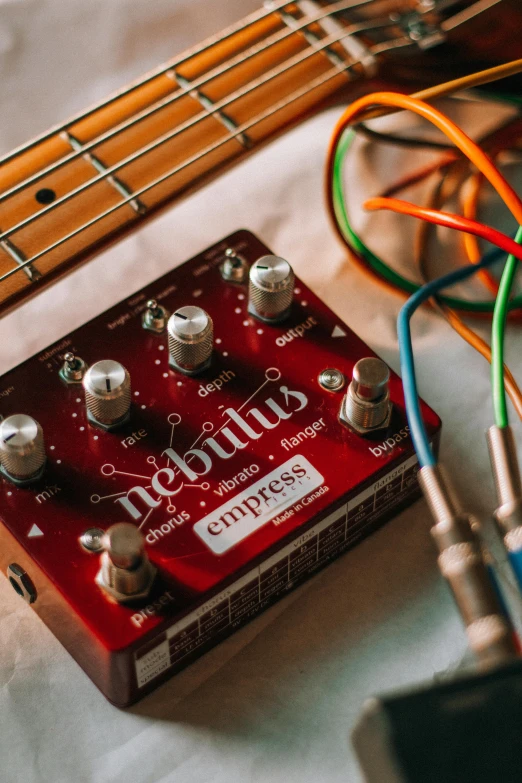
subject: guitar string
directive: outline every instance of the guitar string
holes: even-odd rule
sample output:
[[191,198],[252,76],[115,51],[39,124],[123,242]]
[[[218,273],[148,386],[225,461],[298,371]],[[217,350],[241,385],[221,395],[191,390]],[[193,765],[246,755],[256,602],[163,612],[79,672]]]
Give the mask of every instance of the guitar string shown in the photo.
[[[314,81],[304,90],[298,90],[252,120],[239,127],[231,134],[206,148],[192,158],[148,184],[111,208],[62,238],[25,261],[15,268],[0,276],[0,282],[19,272],[40,258],[63,244],[127,204],[130,200],[155,187],[193,163],[232,140],[245,131],[282,110],[287,106],[342,73],[336,68]],[[371,54],[378,54],[388,50],[412,45],[412,40],[408,37],[372,47]],[[317,53],[336,41],[329,41],[319,48],[315,48],[313,53]],[[347,72],[360,62],[356,61],[347,64]],[[477,2],[474,7],[481,6],[479,13],[485,10],[483,2]],[[495,4],[500,0],[488,0],[487,8]],[[346,31],[342,37],[346,37],[350,34]],[[256,89],[255,85],[250,89]]]
[[[322,21],[344,11],[360,7],[375,0],[346,0],[346,2],[334,3],[324,8],[322,13],[310,17],[292,29],[285,27],[274,35],[255,45],[240,55],[232,58],[222,66],[214,69],[191,82],[189,87],[179,90],[138,113],[128,120],[115,126],[86,144],[82,144],[82,148],[65,156],[0,194],[0,203],[77,159],[90,152],[97,147],[133,127],[145,119],[156,114],[165,108],[190,95],[193,91],[205,86],[242,64],[276,46],[315,23]],[[375,20],[371,27],[362,23],[356,33],[381,27],[392,26],[396,23],[387,18],[380,24],[375,24],[380,20]],[[74,123],[70,123],[69,128],[74,127]],[[166,73],[175,69],[169,68]]]
[[[208,111],[203,111],[170,132],[161,136],[92,178],[55,201],[6,230],[0,233],[0,243],[61,206],[105,179],[146,155],[212,116]],[[323,39],[320,47],[311,46],[302,52],[286,61],[283,67],[270,70],[262,76],[214,104],[213,112],[221,110],[310,59],[320,53],[333,44],[352,34],[352,28],[347,28],[339,34],[333,34]],[[415,45],[410,38],[405,37],[395,39],[387,44],[373,46],[368,52],[375,54],[389,49]],[[346,75],[355,66],[360,64],[360,60],[346,63]],[[134,191],[122,204],[138,197],[143,190]],[[236,129],[226,140],[238,136]],[[344,73],[336,68],[338,74]]]
[[20,154],[29,150],[75,124],[106,107],[121,98],[129,95],[134,91],[144,86],[173,68],[178,67],[192,58],[207,51],[213,47],[240,33],[259,22],[263,21],[289,4],[289,0],[281,0],[269,11],[262,9],[247,17],[213,37],[203,42],[198,46],[169,61],[134,82],[130,85],[110,95],[104,100],[88,108],[60,124],[54,126],[44,133],[15,149],[0,159],[0,164],[5,164]]
[[[333,68],[318,78],[309,83],[306,88],[294,92],[284,100],[274,105],[268,110],[257,116],[252,120],[238,127],[235,132],[229,134],[214,144],[207,147],[191,158],[145,186],[134,193],[134,198],[155,187],[163,182],[235,138],[237,134],[245,132],[259,123],[269,118],[275,114],[319,87],[334,79],[343,76],[337,68]],[[17,273],[30,264],[34,263],[43,256],[59,247],[76,236],[112,214],[126,204],[129,200],[125,199],[99,215],[37,253],[17,267],[12,269],[0,276],[0,283]]]
[[[135,115],[126,122],[120,124],[73,152],[0,194],[0,203],[76,159],[86,154],[96,147],[122,133],[141,121],[186,96],[243,63],[312,25],[348,10],[359,8],[376,0],[348,0],[342,3],[333,3],[323,8],[321,13],[305,16],[304,21],[289,30],[285,28],[239,56],[233,58],[224,65],[191,82],[190,86],[159,102]],[[66,128],[71,128],[81,119],[130,93],[157,76],[167,73],[174,68],[216,45],[219,41],[211,39],[208,44],[188,54],[177,62],[171,61],[168,66],[163,66],[152,76],[146,77],[92,108],[34,140],[35,144],[58,133]],[[369,24],[351,25],[349,29],[354,34],[374,29],[396,26],[396,20],[388,18],[382,20],[378,19]],[[480,0],[470,9],[466,9],[467,17],[480,13],[502,0]],[[29,146],[22,147],[0,160],[1,165],[34,143],[30,141]],[[460,0],[441,0],[438,7],[446,8],[455,4]],[[273,3],[271,13],[276,13],[289,3]],[[421,16],[433,10],[428,7],[419,12]],[[483,6],[473,13],[474,6]],[[240,29],[246,29],[250,24],[246,24]],[[219,40],[225,40],[226,34]],[[271,14],[267,13],[262,18]]]

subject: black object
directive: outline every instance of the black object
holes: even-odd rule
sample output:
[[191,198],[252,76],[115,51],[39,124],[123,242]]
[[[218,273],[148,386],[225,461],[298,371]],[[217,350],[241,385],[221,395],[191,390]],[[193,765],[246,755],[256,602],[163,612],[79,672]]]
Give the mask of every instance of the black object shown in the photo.
[[436,685],[393,695],[377,697],[367,702],[352,737],[354,746],[368,783],[522,783],[522,662],[517,662],[488,673],[469,675]]

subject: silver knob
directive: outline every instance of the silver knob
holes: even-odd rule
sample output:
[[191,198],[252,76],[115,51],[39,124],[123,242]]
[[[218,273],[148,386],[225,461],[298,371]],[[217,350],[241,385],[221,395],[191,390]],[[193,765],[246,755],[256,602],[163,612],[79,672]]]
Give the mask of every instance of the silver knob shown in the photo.
[[8,417],[0,423],[0,464],[6,476],[15,482],[24,483],[39,478],[45,465],[46,457],[42,427],[31,417],[24,414],[16,414]]
[[168,341],[171,367],[188,375],[193,375],[207,368],[210,363],[213,347],[213,323],[211,318],[202,308],[195,306],[186,306],[177,309],[169,319],[167,328],[168,332]]
[[157,570],[151,565],[144,548],[144,538],[138,528],[128,523],[118,523],[108,529],[102,540],[104,551],[101,557],[101,567],[96,578],[97,583],[117,601],[122,602],[146,597],[150,592]]
[[241,283],[245,282],[248,276],[248,265],[244,257],[231,248],[227,248],[225,252],[225,259],[220,268],[221,273],[224,279],[228,282]]
[[260,257],[252,266],[250,270],[249,295],[249,312],[264,321],[275,322],[282,320],[288,315],[293,300],[294,286],[294,274],[291,266],[285,259],[271,255]]
[[125,421],[129,415],[131,399],[131,386],[129,373],[119,362],[112,360],[103,360],[97,362],[90,367],[86,373],[83,380],[88,416],[92,423],[108,429],[117,426]]
[[143,314],[142,319],[142,324],[143,328],[154,333],[159,334],[164,331],[169,315],[168,311],[155,300],[153,298],[147,302],[147,308]]
[[388,387],[390,374],[389,369],[383,361],[375,357],[368,357],[358,361],[354,367],[352,379],[342,403],[340,417],[343,422],[362,434],[372,430],[386,428],[390,422],[392,410]]

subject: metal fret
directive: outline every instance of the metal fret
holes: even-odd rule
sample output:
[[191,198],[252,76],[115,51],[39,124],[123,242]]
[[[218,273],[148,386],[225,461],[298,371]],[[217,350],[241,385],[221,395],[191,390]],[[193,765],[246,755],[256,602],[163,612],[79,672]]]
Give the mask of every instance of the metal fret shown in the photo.
[[[177,72],[173,69],[165,74],[173,79],[185,92],[193,98],[207,111],[209,116],[213,116],[224,125],[227,130],[234,132],[238,125],[223,111],[215,108],[215,103],[199,89],[192,87],[190,81]],[[245,134],[241,134],[235,137],[240,144],[246,149],[250,149],[253,145],[252,140]]]
[[[346,0],[342,2],[337,2],[322,8],[322,12],[295,26],[295,30],[282,30],[264,40],[261,44],[253,46],[241,55],[234,57],[222,66],[212,70],[191,83],[191,89],[198,89],[230,71],[273,46],[285,40],[314,22],[318,22],[347,10],[361,7],[375,0]],[[125,122],[121,123],[95,139],[83,145],[83,153],[87,152],[133,127],[141,121],[172,105],[190,93],[186,90],[182,90],[141,111]],[[18,184],[0,194],[0,203],[6,199],[20,192],[30,185],[34,184],[50,174],[78,158],[82,152],[75,152],[50,165]],[[362,24],[352,28],[357,32],[363,32],[381,27],[387,27],[394,24],[387,18],[368,24]],[[288,3],[273,3],[274,11],[282,5],[288,5]],[[67,125],[73,125],[77,120],[72,120]],[[355,54],[356,58],[361,55],[361,50]],[[121,91],[120,97],[128,93]],[[106,104],[99,104],[101,108]],[[0,164],[7,160],[0,160]]]
[[0,246],[17,264],[19,268],[12,271],[23,271],[31,282],[35,282],[41,279],[42,275],[32,264],[21,250],[9,239],[0,241]]
[[[21,230],[35,221],[53,211],[72,198],[82,193],[106,177],[115,173],[126,166],[193,127],[207,117],[207,113],[197,115],[179,126],[173,131],[164,135],[105,170],[103,174],[98,175],[42,209],[0,234],[0,241]],[[306,51],[289,59],[282,67],[274,69],[213,105],[216,111],[222,109],[262,86],[283,75],[296,66],[317,55],[318,50],[313,47],[312,51]],[[344,29],[342,33],[336,36],[330,36],[323,40],[322,44],[324,48],[351,35],[366,30],[389,25],[389,21],[384,22],[381,20],[372,24],[356,25]],[[388,43],[377,45],[371,51],[376,54],[396,48],[401,48],[414,45],[409,38],[405,37]],[[350,79],[350,72],[353,67],[361,63],[352,61],[342,73]],[[225,140],[229,140],[237,136],[237,129]],[[139,195],[139,191],[133,195]]]
[[[140,196],[174,176],[226,144],[237,134],[244,133],[315,90],[340,76],[336,67],[321,76],[311,81],[305,88],[299,89],[249,121],[237,127],[235,132],[208,146],[195,155],[149,183],[135,192],[134,196]],[[33,263],[42,257],[51,252],[114,213],[131,200],[128,198],[104,211],[97,216],[53,243],[33,256],[25,262],[24,266]],[[409,38],[405,37],[381,44],[373,48],[373,53],[378,54],[394,49],[410,47],[412,43]],[[4,281],[21,270],[13,269],[0,276],[0,282]],[[352,67],[359,63],[352,63]]]
[[[130,87],[111,96],[105,101],[8,155],[0,162],[5,162],[59,133],[69,142],[73,152],[0,195],[1,201],[82,155],[99,174],[0,234],[0,246],[16,262],[17,267],[0,276],[0,282],[22,270],[32,282],[42,276],[32,265],[38,260],[127,205],[139,215],[148,209],[139,197],[235,139],[244,148],[253,144],[247,131],[298,100],[343,74],[349,78],[362,72],[371,73],[380,55],[391,50],[421,45],[408,34],[367,48],[356,36],[367,31],[386,28],[397,24],[397,20],[389,16],[364,22],[344,28],[332,18],[341,11],[370,4],[375,0],[353,0],[320,7],[312,0],[297,0],[295,4],[306,14],[303,20],[295,17],[286,10],[287,2],[271,2],[266,13],[255,15],[191,52],[161,68]],[[8,238],[102,180],[106,180],[123,196],[122,200],[29,258]],[[226,135],[134,192],[115,173],[201,122],[209,116],[215,116],[228,131]],[[182,123],[172,131],[161,136],[112,166],[107,166],[90,151],[104,141],[115,137],[145,118],[153,115],[185,95],[196,98],[205,111]],[[88,143],[82,144],[67,128],[159,76],[168,75],[181,87],[180,91],[161,100]],[[324,53],[335,67],[279,101],[250,120],[239,125],[224,111],[226,107],[319,53]],[[214,103],[199,87],[291,35],[301,30],[311,49],[288,59],[283,66],[269,71],[242,88]],[[197,79],[190,81],[179,74],[176,67],[269,15],[279,12],[289,30],[280,31]],[[439,26],[448,31],[496,4],[502,0],[479,0],[462,12],[453,16]],[[331,33],[326,24],[332,21],[336,24],[335,32],[322,37],[307,28],[317,22],[326,33]],[[417,12],[418,18],[430,10],[453,4],[456,0],[441,0],[440,4],[427,4]],[[350,55],[351,61],[345,63],[332,44],[340,44]],[[322,8],[321,13],[315,13],[316,8]],[[347,40],[354,42],[345,46]]]
[[63,131],[61,137],[69,143],[73,150],[81,153],[83,158],[92,165],[97,172],[103,175],[107,182],[125,197],[130,197],[129,206],[138,214],[143,214],[147,211],[147,207],[137,198],[133,198],[132,190],[119,178],[113,175],[107,173],[108,167],[96,156],[89,152],[85,152],[82,143],[69,131]]
[[[340,71],[346,70],[346,62],[333,47],[327,47],[324,51],[321,47],[322,38],[310,29],[309,25],[317,24],[324,34],[329,35],[342,31],[343,27],[332,14],[320,14],[321,6],[314,0],[297,0],[296,5],[303,14],[306,20],[304,24],[290,12],[284,9],[279,10],[278,14],[288,27],[296,32],[300,32],[310,45],[323,52]],[[348,38],[339,42],[342,47],[351,58],[361,63],[368,77],[375,76],[377,64],[368,47],[356,37]],[[275,5],[273,0],[265,0],[264,6],[272,9]]]
[[[110,95],[103,101],[75,115],[68,120],[53,127],[43,134],[20,146],[0,159],[0,164],[6,163],[21,154],[33,148],[44,141],[49,139],[84,119],[144,86],[173,68],[178,66],[218,45],[255,24],[269,17],[274,12],[261,9],[197,46],[188,52],[181,55],[155,69],[129,86]],[[289,0],[280,0],[276,4],[278,10],[289,4]]]

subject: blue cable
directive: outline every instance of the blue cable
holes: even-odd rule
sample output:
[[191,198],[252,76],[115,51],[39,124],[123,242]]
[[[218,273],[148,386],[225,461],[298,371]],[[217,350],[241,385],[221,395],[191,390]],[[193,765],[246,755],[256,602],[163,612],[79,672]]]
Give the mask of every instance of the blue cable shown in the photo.
[[506,253],[499,248],[493,248],[475,265],[470,265],[454,271],[428,283],[411,296],[400,310],[397,321],[397,325],[401,370],[405,398],[406,412],[412,439],[421,467],[434,466],[436,462],[428,437],[422,416],[416,380],[410,325],[411,318],[420,305],[443,290],[469,278],[480,270],[489,267],[499,260]]

